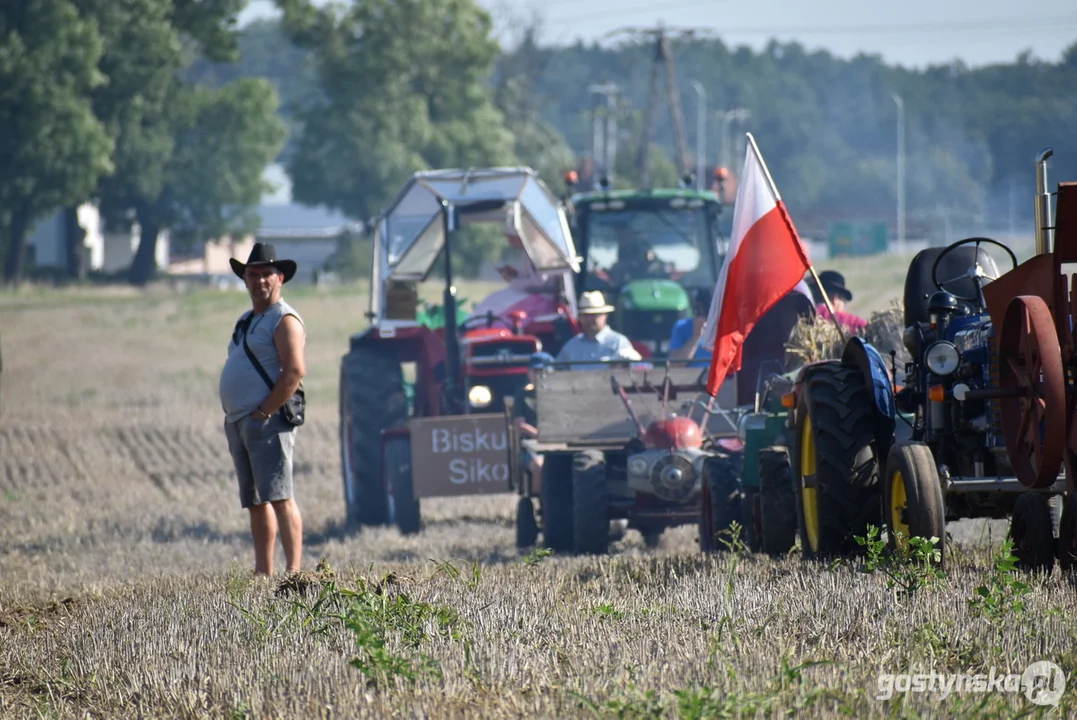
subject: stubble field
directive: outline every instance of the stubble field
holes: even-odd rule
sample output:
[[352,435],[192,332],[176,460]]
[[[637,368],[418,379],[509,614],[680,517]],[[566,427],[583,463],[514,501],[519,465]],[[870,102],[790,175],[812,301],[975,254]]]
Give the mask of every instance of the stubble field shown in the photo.
[[[900,586],[924,577],[906,568],[893,589],[882,572],[867,573],[861,560],[826,565],[805,563],[797,553],[777,559],[730,553],[703,557],[691,526],[668,531],[654,550],[632,531],[602,558],[523,555],[514,548],[510,496],[423,502],[424,532],[406,539],[390,528],[344,534],[336,411],[337,363],[367,304],[363,287],[286,293],[307,321],[309,418],[295,449],[297,498],[304,516],[306,572],[290,583],[254,579],[248,525],[238,504],[216,396],[216,380],[232,325],[249,301],[240,293],[105,290],[25,291],[0,298],[0,717],[769,717],[788,712],[803,717],[1068,716],[1077,706],[1077,590],[1062,576],[1029,578],[1023,609],[1008,602],[1015,586],[992,568],[1006,524],[962,521],[948,526],[956,541],[944,579],[907,594]],[[1056,662],[1070,681],[1058,707],[1033,705],[1021,692],[908,693],[880,700],[880,673],[1019,673],[1038,659]],[[863,313],[886,307],[901,287],[891,282],[852,306]],[[982,613],[968,603],[981,585],[998,604]],[[857,274],[870,271],[860,262],[827,264]]]

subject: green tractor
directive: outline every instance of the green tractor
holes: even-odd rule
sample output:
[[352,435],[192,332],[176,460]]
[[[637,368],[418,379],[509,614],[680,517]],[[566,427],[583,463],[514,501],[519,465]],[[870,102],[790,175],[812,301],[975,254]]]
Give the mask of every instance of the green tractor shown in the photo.
[[611,189],[607,186],[595,190],[572,193],[566,200],[574,243],[585,261],[575,279],[578,291],[600,290],[616,309],[610,318],[610,325],[633,341],[644,357],[662,358],[666,355],[674,323],[691,315],[691,293],[697,290],[711,291],[715,287],[723,253],[719,229],[722,205],[714,192],[682,188],[648,189]]

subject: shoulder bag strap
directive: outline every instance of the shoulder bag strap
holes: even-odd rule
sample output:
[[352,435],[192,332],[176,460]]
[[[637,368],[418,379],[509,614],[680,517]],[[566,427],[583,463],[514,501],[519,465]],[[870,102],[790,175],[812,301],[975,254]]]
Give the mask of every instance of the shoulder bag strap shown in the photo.
[[245,351],[247,355],[254,367],[268,387],[272,390],[275,385],[259,362],[247,343],[247,333],[250,323],[253,318],[253,312],[244,328],[243,337],[243,343]]

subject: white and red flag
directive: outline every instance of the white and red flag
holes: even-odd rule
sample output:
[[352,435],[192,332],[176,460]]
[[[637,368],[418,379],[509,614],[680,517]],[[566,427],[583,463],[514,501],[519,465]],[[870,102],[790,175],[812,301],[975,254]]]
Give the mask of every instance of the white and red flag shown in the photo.
[[717,281],[701,345],[712,353],[706,392],[716,397],[726,376],[741,369],[743,343],[759,319],[785,295],[802,282],[810,264],[803,245],[752,136],[749,132],[745,162],[738,183],[729,247]]

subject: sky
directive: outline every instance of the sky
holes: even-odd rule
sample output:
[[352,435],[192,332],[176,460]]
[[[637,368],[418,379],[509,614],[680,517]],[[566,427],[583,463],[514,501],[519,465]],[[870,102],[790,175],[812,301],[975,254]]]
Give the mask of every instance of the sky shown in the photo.
[[[1023,51],[1030,50],[1034,58],[1056,62],[1065,48],[1077,41],[1077,0],[904,0],[900,3],[866,0],[636,0],[476,0],[490,12],[503,47],[512,45],[514,30],[535,16],[541,19],[540,42],[545,45],[572,44],[578,40],[608,44],[628,40],[623,29],[653,27],[660,23],[671,29],[695,28],[732,46],[763,47],[773,37],[783,42],[797,41],[809,50],[824,49],[840,57],[851,57],[861,52],[881,56],[886,63],[918,68],[960,60],[969,67],[1011,62]],[[271,0],[252,0],[240,17],[241,22],[277,15]],[[318,6],[330,0],[314,0]]]

